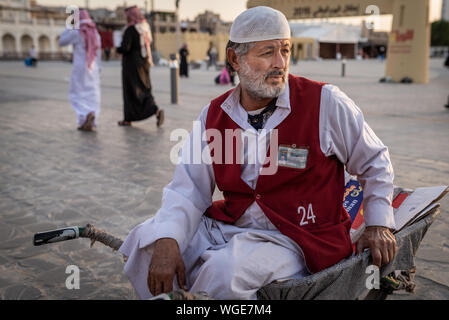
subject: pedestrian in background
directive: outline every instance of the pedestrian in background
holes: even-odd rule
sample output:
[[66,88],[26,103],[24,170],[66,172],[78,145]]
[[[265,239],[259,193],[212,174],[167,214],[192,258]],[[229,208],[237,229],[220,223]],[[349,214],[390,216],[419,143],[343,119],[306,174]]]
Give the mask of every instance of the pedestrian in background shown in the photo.
[[104,54],[104,59],[105,61],[109,61],[111,56],[111,50],[114,46],[113,41],[113,32],[111,28],[107,28],[109,29],[103,31],[99,31],[101,39],[101,46],[103,50]]
[[180,74],[181,78],[183,76],[188,77],[188,66],[187,57],[189,54],[189,52],[187,48],[187,43],[184,43],[180,50],[179,49],[180,61]]
[[96,126],[96,121],[100,111],[100,100],[101,96],[100,87],[101,40],[95,24],[91,19],[87,11],[83,9],[80,12],[80,26],[79,30],[73,29],[66,29],[59,39],[59,46],[73,45],[73,67],[70,81],[69,98],[72,106],[77,115],[78,129],[84,131],[93,131]]
[[[449,52],[446,58],[445,63],[444,62],[445,67],[449,68]],[[448,101],[446,105],[444,106],[449,109],[449,95],[448,97]]]
[[222,70],[222,71],[215,79],[215,83],[221,85],[227,85],[231,83],[231,77],[226,67],[225,66]]
[[211,65],[211,51],[212,45],[211,43],[207,51],[207,55],[208,59],[206,69],[207,67],[207,71]]
[[121,126],[131,126],[132,121],[140,121],[148,118],[155,114],[157,118],[157,127],[161,126],[164,120],[164,111],[158,108],[153,97],[150,76],[150,67],[154,65],[153,63],[150,46],[152,41],[150,26],[140,12],[137,6],[132,6],[125,10],[128,23],[123,35],[121,46],[117,48],[117,53],[122,54],[122,77],[124,108],[124,118],[117,124]]
[[29,51],[29,55],[31,60],[31,66],[36,67],[37,67],[37,63],[38,61],[37,56],[37,52],[34,45],[32,45]]
[[211,65],[212,66],[216,67],[216,61],[218,53],[216,48],[211,44],[211,46],[208,51],[209,61],[208,60],[207,71]]

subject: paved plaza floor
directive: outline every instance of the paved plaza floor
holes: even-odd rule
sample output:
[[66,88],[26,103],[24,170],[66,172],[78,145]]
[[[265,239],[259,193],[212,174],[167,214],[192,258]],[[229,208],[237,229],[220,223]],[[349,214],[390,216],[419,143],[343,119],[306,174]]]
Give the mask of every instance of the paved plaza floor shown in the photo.
[[[170,151],[177,141],[170,141],[170,133],[177,128],[191,130],[193,121],[208,102],[229,88],[215,85],[213,80],[219,71],[191,70],[191,78],[180,80],[180,102],[177,106],[170,103],[169,68],[153,67],[151,73],[155,100],[166,112],[166,124],[158,129],[154,117],[128,128],[118,127],[116,122],[122,119],[122,98],[120,61],[102,63],[102,109],[98,122],[98,130],[92,134],[76,131],[75,115],[68,100],[68,89],[71,66],[68,62],[40,62],[37,68],[26,68],[21,62],[0,62],[0,299],[136,299],[133,289],[123,272],[122,256],[98,243],[91,249],[89,240],[81,239],[37,247],[32,246],[33,233],[61,227],[91,223],[123,239],[133,227],[155,214],[161,203],[162,188],[171,181],[174,166],[170,161]],[[363,111],[368,123],[389,149],[395,172],[395,185],[411,188],[449,184],[449,110],[443,107],[449,94],[449,70],[443,67],[443,59],[434,59],[430,65],[430,82],[426,84],[382,84],[377,81],[383,76],[385,65],[377,61],[349,61],[346,68],[346,78],[340,77],[341,64],[337,61],[301,62],[290,68],[293,74],[337,85],[352,98]],[[401,293],[390,296],[391,299],[449,299],[449,196],[441,201],[443,212],[429,230],[417,254],[417,292],[413,295]],[[68,276],[65,272],[68,265],[77,265],[80,270],[80,290],[67,290],[65,283]]]

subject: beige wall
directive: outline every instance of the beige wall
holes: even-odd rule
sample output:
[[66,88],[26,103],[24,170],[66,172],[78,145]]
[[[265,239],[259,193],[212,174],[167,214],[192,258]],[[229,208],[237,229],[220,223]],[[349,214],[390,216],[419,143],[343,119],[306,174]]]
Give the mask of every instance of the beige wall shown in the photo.
[[[294,37],[290,39],[294,48],[292,51],[292,55],[298,60],[316,59],[317,57],[317,43],[315,39],[311,38],[298,38]],[[303,47],[299,50],[298,51],[298,47]]]
[[[210,35],[207,33],[185,32],[180,34],[180,45],[187,43],[189,52],[188,61],[206,60],[207,56],[207,52],[211,41],[214,44],[218,51],[218,61],[225,62],[225,50],[229,37],[230,36],[222,34],[216,35]],[[179,51],[179,48],[176,48],[176,33],[163,33],[165,34],[155,33],[154,36],[154,42],[156,51],[159,51],[163,58],[168,59],[170,54]]]
[[229,40],[229,35],[227,34],[218,34],[214,36],[213,37],[212,41],[217,49],[218,53],[218,61],[223,62],[226,60],[226,46]]

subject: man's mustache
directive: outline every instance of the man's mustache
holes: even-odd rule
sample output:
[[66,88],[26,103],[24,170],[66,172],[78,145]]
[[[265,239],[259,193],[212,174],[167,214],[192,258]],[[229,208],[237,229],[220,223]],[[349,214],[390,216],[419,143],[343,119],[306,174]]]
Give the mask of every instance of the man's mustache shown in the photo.
[[275,70],[268,72],[265,76],[264,80],[266,80],[271,76],[279,76],[277,75],[284,77],[285,77],[285,71],[281,70]]

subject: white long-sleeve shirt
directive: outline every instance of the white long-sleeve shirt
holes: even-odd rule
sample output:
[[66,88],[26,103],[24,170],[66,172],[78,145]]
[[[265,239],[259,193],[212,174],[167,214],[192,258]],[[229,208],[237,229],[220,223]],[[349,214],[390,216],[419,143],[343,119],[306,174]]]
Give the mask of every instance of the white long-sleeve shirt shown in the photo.
[[[358,177],[364,191],[364,217],[366,226],[384,226],[395,229],[391,199],[393,191],[393,170],[387,149],[364,120],[363,114],[353,101],[335,86],[326,84],[322,89],[321,98],[319,132],[321,150],[327,156],[335,155],[345,166],[347,172]],[[181,150],[181,161],[176,167],[173,180],[164,188],[161,208],[157,213],[152,223],[156,223],[158,227],[149,232],[145,232],[145,222],[140,226],[139,239],[141,248],[161,238],[174,238],[179,244],[181,251],[187,247],[197,229],[203,214],[212,203],[215,181],[213,169],[209,160],[192,165],[185,155],[192,155],[195,151],[192,132]],[[247,121],[247,113],[240,103],[240,87],[238,86],[222,105],[222,109],[247,133],[255,135],[257,143],[249,143],[244,146],[244,154],[256,154],[269,137],[267,133],[281,123],[291,112],[288,83],[286,89],[277,99],[277,108],[259,133]],[[253,203],[236,223],[237,226],[250,226],[259,229],[271,230],[275,229],[256,202]],[[257,160],[255,164],[243,164],[241,177],[253,190],[263,163]],[[209,105],[203,109],[198,119],[201,126],[201,133],[205,132],[205,125]],[[201,141],[201,151],[208,148],[207,141]]]

